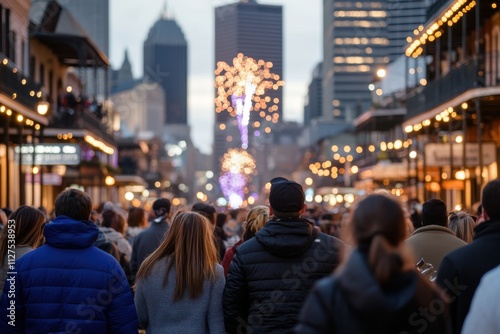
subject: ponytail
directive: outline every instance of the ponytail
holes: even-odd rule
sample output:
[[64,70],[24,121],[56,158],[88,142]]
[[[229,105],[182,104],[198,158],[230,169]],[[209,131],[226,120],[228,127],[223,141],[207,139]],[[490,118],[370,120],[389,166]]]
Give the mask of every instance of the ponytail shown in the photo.
[[370,246],[368,258],[370,267],[377,281],[381,284],[385,283],[396,274],[402,271],[404,262],[400,250],[390,245],[386,238],[380,234],[376,234],[373,238]]

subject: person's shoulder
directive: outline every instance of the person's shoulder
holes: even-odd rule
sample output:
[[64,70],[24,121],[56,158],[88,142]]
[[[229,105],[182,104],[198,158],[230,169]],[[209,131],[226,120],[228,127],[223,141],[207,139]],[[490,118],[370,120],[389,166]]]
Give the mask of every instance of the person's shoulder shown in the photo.
[[215,275],[216,281],[223,280],[225,283],[224,269],[221,264],[216,264],[215,271]]
[[332,294],[339,285],[338,284],[338,278],[334,275],[333,274],[319,280],[315,285],[313,290],[320,295],[325,296],[331,296]]
[[331,247],[338,248],[344,248],[345,246],[344,242],[338,238],[335,237],[324,233],[323,232],[319,232],[316,237],[313,244],[315,244],[320,247],[324,245],[327,245]]
[[469,261],[469,257],[475,257],[475,256],[477,245],[474,245],[474,243],[471,243],[458,248],[454,250],[448,254],[443,258],[443,262],[449,262],[456,266],[460,266],[461,263],[468,263]]
[[254,237],[250,239],[245,241],[237,247],[235,248],[234,253],[239,255],[254,251],[258,249],[263,248],[262,247],[256,237]]

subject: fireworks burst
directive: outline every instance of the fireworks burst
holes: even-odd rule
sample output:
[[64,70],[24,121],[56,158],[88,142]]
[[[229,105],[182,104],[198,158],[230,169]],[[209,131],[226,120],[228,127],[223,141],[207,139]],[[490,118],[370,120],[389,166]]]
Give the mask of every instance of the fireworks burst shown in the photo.
[[250,178],[250,176],[255,168],[255,160],[245,149],[230,149],[224,156],[222,160],[222,176],[218,179],[225,197],[228,199],[232,208],[238,208],[243,204],[245,193],[244,189]]
[[218,62],[216,71],[215,86],[217,89],[217,96],[215,100],[216,108],[216,112],[220,113],[224,111],[228,112],[237,119],[241,137],[242,148],[248,148],[248,128],[251,111],[260,112],[259,116],[276,124],[279,118],[277,103],[279,103],[279,99],[271,100],[270,96],[265,95],[267,90],[277,90],[284,85],[284,81],[280,80],[280,76],[271,72],[272,63],[261,60],[257,61],[240,53],[233,60],[233,67],[224,62]]

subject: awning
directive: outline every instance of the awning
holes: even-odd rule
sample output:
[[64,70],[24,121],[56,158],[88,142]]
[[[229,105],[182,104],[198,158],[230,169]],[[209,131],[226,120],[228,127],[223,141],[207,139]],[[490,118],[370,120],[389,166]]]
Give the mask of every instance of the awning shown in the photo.
[[402,124],[403,129],[409,126],[414,126],[421,123],[431,120],[439,114],[446,110],[450,107],[454,108],[461,105],[463,103],[476,98],[490,97],[491,96],[500,95],[500,87],[488,87],[484,88],[475,88],[467,91],[457,96],[450,100],[443,103],[438,106],[416,116],[406,121]]
[[70,12],[55,1],[46,1],[42,0],[34,3],[30,11],[30,18],[33,23],[30,30],[30,37],[35,39],[47,46],[58,56],[61,63],[69,66],[80,67],[109,67],[109,61],[104,53],[93,43],[91,39],[70,13]]
[[398,108],[396,109],[380,109],[372,110],[365,112],[355,119],[354,118],[353,124],[356,128],[357,131],[386,131],[391,129],[399,125],[403,121],[406,114],[406,108]]
[[402,181],[408,179],[408,165],[405,163],[394,163],[379,163],[373,166],[367,167],[360,170],[359,174],[359,178],[362,180],[368,179],[375,180],[386,180],[384,179],[393,180],[400,180]]

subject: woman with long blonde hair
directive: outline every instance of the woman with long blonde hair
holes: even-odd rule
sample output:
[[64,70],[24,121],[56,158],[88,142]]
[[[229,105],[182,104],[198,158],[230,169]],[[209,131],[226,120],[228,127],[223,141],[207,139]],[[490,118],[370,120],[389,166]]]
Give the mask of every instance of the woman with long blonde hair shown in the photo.
[[269,207],[265,206],[256,206],[249,211],[244,224],[243,229],[244,229],[242,239],[232,247],[228,249],[223,258],[222,265],[224,269],[224,275],[227,276],[228,271],[233,258],[237,247],[245,241],[250,239],[254,237],[257,232],[269,221],[270,217],[269,211]]
[[222,266],[218,264],[218,257],[213,240],[213,227],[207,218],[196,212],[181,212],[176,215],[165,240],[142,264],[136,276],[136,282],[135,301],[140,325],[144,327],[148,334],[163,333],[224,333],[224,324],[222,308],[222,298],[225,282]]

